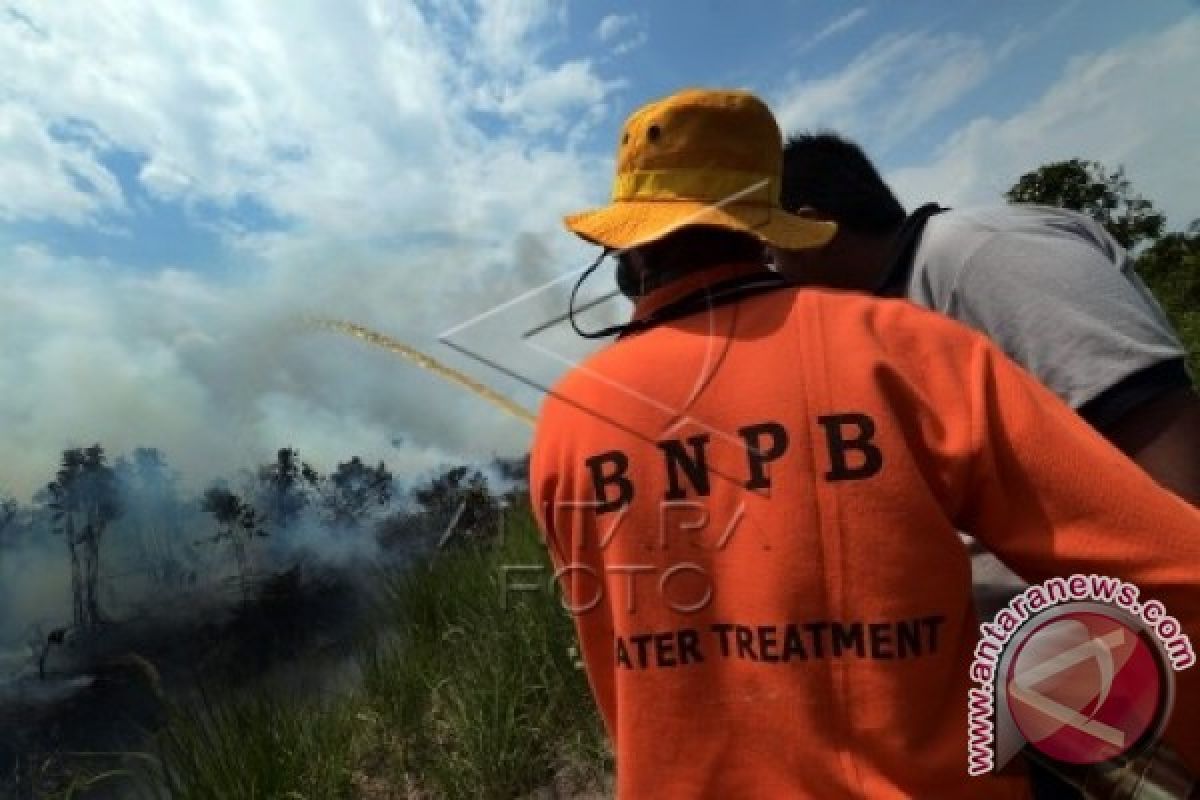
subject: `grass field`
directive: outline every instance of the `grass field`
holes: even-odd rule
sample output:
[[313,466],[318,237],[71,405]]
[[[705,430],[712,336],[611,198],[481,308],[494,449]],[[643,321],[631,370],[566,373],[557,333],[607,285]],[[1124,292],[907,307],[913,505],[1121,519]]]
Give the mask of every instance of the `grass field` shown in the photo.
[[[612,764],[583,673],[576,663],[572,622],[548,584],[549,566],[528,513],[509,513],[503,535],[491,541],[457,545],[408,570],[383,577],[377,639],[361,646],[361,685],[352,692],[325,698],[264,695],[212,698],[175,710],[170,724],[156,736],[150,757],[132,760],[144,796],[174,800],[298,798],[514,798],[554,786],[558,796],[601,794]],[[543,591],[504,593],[505,566],[541,566]]]

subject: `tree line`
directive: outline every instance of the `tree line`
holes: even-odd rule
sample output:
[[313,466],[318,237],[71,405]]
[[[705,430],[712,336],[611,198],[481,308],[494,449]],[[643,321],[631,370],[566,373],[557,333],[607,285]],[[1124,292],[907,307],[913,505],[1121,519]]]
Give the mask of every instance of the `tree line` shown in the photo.
[[[274,460],[242,473],[236,487],[224,480],[213,482],[196,497],[184,497],[177,475],[159,449],[143,446],[111,462],[102,444],[64,449],[57,471],[25,508],[14,499],[0,496],[0,555],[47,533],[61,539],[70,570],[71,628],[87,630],[110,621],[101,601],[102,555],[118,549],[125,566],[157,585],[174,588],[202,583],[202,571],[213,567],[204,554],[216,552],[233,562],[234,578],[245,602],[257,573],[286,568],[299,552],[287,546],[299,530],[307,531],[306,545],[319,551],[324,544],[370,541],[368,552],[383,552],[445,537],[447,525],[462,534],[492,533],[500,503],[482,469],[464,466],[448,467],[400,496],[396,480],[384,462],[370,464],[355,455],[324,474],[303,460],[295,447],[279,448]],[[522,480],[524,462],[495,460],[491,467],[506,480]]]

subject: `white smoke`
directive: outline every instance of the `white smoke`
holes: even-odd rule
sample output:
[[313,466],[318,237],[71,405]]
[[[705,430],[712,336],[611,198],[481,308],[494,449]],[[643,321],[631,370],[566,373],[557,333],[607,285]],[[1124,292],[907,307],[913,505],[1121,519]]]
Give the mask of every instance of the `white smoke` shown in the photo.
[[[232,2],[159,5],[109,0],[80,15],[54,5],[16,3],[0,24],[0,77],[7,86],[0,111],[0,335],[0,488],[25,501],[51,478],[62,448],[99,442],[114,453],[148,445],[161,449],[194,492],[214,478],[263,461],[286,445],[323,464],[358,455],[369,463],[385,460],[396,475],[526,450],[529,430],[480,400],[363,343],[295,325],[306,314],[350,319],[401,339],[536,407],[538,395],[436,342],[437,333],[579,264],[587,250],[561,230],[559,215],[601,200],[607,189],[607,166],[578,149],[620,83],[602,80],[587,61],[549,60],[534,38],[566,24],[551,2],[454,9],[377,3],[309,10]],[[214,230],[224,248],[219,264],[184,269],[167,261],[148,267],[69,255],[27,225],[38,221],[70,222],[82,236],[150,236],[134,222],[144,196],[176,207],[194,227]],[[143,159],[135,190],[123,185],[105,158],[116,151]],[[266,229],[246,228],[232,209],[251,201],[280,222]],[[534,306],[542,312],[562,301],[562,292]]]

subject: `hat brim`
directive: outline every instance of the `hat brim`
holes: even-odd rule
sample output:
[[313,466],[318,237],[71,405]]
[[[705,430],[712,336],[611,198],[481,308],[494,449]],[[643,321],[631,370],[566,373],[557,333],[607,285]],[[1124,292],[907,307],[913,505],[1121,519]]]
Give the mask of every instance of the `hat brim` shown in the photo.
[[682,228],[694,226],[717,227],[754,236],[765,243],[782,249],[797,250],[823,246],[831,240],[837,230],[836,223],[803,218],[773,207],[731,204],[721,205],[692,201],[673,200],[669,201],[621,201],[602,208],[565,216],[564,221],[567,228],[589,242],[615,250],[630,249],[657,241]]

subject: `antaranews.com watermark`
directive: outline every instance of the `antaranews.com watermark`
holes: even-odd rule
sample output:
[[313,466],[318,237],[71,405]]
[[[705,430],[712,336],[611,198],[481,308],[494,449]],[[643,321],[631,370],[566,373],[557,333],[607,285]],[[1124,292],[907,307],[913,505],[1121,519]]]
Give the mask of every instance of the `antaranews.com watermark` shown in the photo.
[[1160,734],[1170,710],[1173,683],[1172,672],[1189,668],[1196,663],[1194,648],[1178,622],[1158,600],[1141,601],[1139,587],[1114,577],[1078,574],[1030,586],[1013,598],[991,623],[983,623],[971,666],[968,714],[968,774],[981,775],[998,770],[1019,748],[1019,743],[1000,748],[1002,736],[1033,745],[1042,754],[1072,764],[1096,763],[1121,755]]

